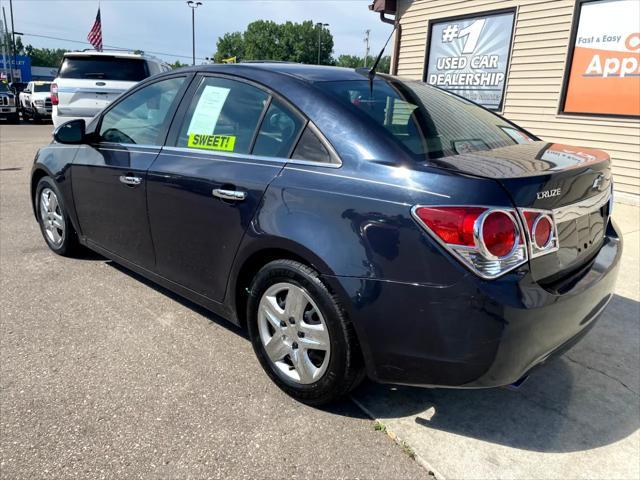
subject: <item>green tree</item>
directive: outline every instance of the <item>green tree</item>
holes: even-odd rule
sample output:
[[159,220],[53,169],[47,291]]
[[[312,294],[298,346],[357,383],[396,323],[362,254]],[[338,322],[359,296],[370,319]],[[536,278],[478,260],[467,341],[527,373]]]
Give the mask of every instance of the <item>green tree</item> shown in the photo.
[[352,55],[340,55],[336,61],[336,66],[350,68],[360,68],[364,67],[363,57]]
[[231,33],[227,33],[218,39],[216,46],[217,50],[213,57],[216,63],[220,63],[225,59],[233,57],[237,57],[238,62],[244,57],[244,35],[240,32],[233,32]]
[[168,64],[170,65],[172,69],[177,69],[179,68],[188,66],[189,65],[178,60],[177,59],[174,63]]
[[259,20],[249,24],[244,34],[244,49],[245,59],[258,60],[287,60],[282,44],[282,26],[272,21]]
[[[331,56],[334,44],[333,37],[328,29],[317,26],[311,21],[305,21],[301,23],[287,22],[281,26],[281,39],[284,52],[283,60],[308,64],[314,64],[318,63],[318,53],[320,53],[320,64],[328,65],[333,63]],[[318,52],[318,43],[320,40],[320,52]]]
[[[12,36],[9,32],[5,32],[2,41],[4,48],[8,56],[12,51]],[[15,55],[25,55],[25,48],[23,44],[22,40],[20,36],[15,36]]]
[[[362,57],[351,55],[340,55],[336,62],[336,66],[351,68],[364,68],[364,57]],[[391,56],[383,56],[381,59],[376,72],[385,73],[389,73],[390,70]],[[367,60],[367,68],[371,68],[373,65],[377,57],[369,56]]]
[[331,56],[334,44],[332,35],[329,30],[325,29],[320,30],[312,21],[305,21],[301,23],[287,22],[280,24],[270,21],[259,20],[249,24],[245,32],[238,32],[228,33],[218,39],[216,46],[217,50],[213,56],[216,62],[220,62],[225,58],[236,56],[239,60],[266,60],[287,61],[311,64],[318,63],[318,38],[320,38],[321,50],[320,64],[332,64],[333,60]]
[[31,58],[31,66],[58,67],[61,65],[63,56],[68,50],[62,49],[36,48],[31,45],[27,45],[25,48],[25,54]]

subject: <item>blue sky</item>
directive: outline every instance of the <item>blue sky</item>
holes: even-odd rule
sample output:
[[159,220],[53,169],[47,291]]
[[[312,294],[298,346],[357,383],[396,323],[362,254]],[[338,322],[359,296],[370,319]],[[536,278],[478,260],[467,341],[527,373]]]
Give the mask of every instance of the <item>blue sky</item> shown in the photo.
[[[378,15],[367,10],[371,0],[201,0],[204,4],[196,11],[196,57],[208,57],[214,52],[217,38],[227,32],[243,30],[249,22],[260,19],[282,22],[289,20],[300,22],[306,20],[329,23],[335,42],[334,55],[345,54],[364,55],[364,30],[371,29],[371,54],[377,54],[391,31],[391,26],[380,22]],[[170,53],[159,57],[171,61],[178,59],[186,63],[191,56],[191,12],[184,0],[100,0],[104,44],[153,52]],[[60,40],[46,39],[28,35],[35,34],[84,41],[93,23],[98,5],[98,0],[13,0],[15,31],[24,32],[23,42],[38,47],[81,49],[89,46]],[[5,7],[9,25],[9,0],[0,0],[0,5]]]

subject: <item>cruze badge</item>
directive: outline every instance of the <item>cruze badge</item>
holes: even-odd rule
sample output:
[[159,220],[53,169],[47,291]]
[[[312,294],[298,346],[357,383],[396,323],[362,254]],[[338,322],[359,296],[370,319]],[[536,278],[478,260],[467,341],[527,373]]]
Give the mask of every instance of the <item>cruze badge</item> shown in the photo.
[[561,194],[561,188],[555,188],[557,189],[552,189],[544,191],[537,192],[537,199],[540,200],[547,198],[551,198],[553,197],[560,196]]

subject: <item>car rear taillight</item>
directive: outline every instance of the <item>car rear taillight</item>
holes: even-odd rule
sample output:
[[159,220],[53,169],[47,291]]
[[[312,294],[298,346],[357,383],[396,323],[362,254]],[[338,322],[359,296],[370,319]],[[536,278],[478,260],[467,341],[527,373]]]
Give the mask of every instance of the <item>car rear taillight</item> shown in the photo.
[[528,257],[517,212],[513,209],[480,207],[442,206],[435,207],[415,206],[412,211],[414,217],[435,239],[464,264],[481,277],[489,279],[495,278],[525,263]]
[[58,92],[58,88],[57,84],[53,83],[52,82],[50,89],[51,97],[51,101],[52,105],[58,105],[59,103]]
[[501,211],[495,211],[487,214],[481,226],[481,235],[482,241],[488,253],[495,257],[501,258],[510,254],[517,245],[519,240],[518,226],[511,214]]
[[526,225],[527,235],[530,247],[530,255],[532,259],[558,250],[558,246],[556,226],[553,216],[553,212],[544,210],[519,209]]

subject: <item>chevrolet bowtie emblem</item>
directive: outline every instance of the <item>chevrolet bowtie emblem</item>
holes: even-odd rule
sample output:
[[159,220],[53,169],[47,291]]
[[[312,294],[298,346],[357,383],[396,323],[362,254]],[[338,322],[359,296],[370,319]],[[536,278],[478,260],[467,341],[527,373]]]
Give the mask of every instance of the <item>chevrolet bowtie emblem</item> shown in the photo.
[[601,191],[604,184],[605,175],[601,172],[594,180],[592,185],[592,189],[595,190]]

